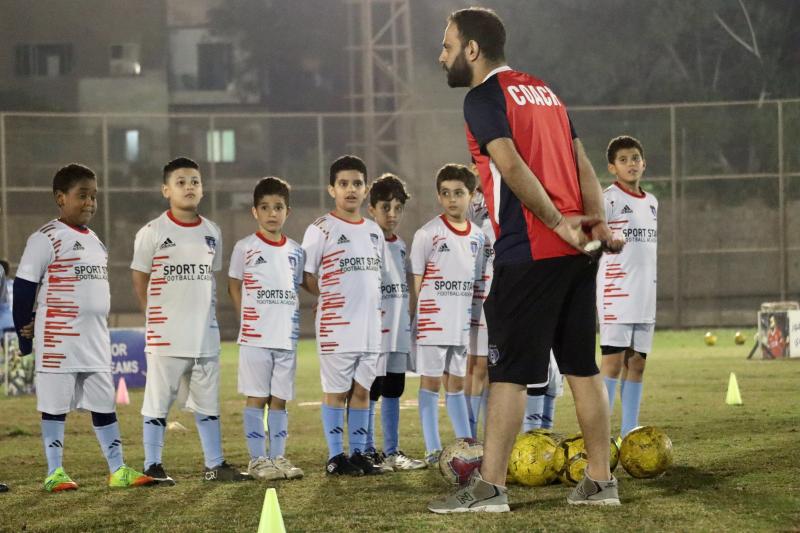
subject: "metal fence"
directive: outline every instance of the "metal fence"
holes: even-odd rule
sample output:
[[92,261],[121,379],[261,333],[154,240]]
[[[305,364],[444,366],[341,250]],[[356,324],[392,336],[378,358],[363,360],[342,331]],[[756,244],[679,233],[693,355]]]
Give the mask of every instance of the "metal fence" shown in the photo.
[[[235,241],[255,228],[249,209],[254,181],[265,174],[283,176],[293,185],[292,211],[286,232],[299,242],[307,225],[332,205],[327,193],[327,170],[332,158],[348,151],[366,156],[373,176],[385,171],[396,172],[408,182],[412,195],[400,233],[409,241],[415,229],[436,213],[434,174],[443,163],[468,160],[460,110],[433,110],[386,114],[88,114],[0,113],[0,254],[16,266],[28,235],[56,213],[50,183],[56,168],[74,160],[92,167],[99,176],[100,206],[93,227],[109,247],[113,324],[123,325],[140,321],[128,271],[135,231],[167,207],[160,193],[162,164],[176,155],[187,155],[201,163],[205,192],[202,211],[222,226],[225,255],[229,254]],[[800,288],[800,235],[792,229],[800,227],[800,99],[747,102],[570,108],[571,116],[603,182],[609,182],[604,151],[610,137],[625,133],[642,139],[648,166],[644,186],[659,198],[659,252],[658,325],[665,327],[753,325],[758,304],[767,300],[797,298]],[[379,146],[358,136],[365,121],[393,124],[398,140],[390,146]],[[232,336],[236,325],[226,298],[221,298],[220,315],[227,336]],[[310,333],[310,313],[305,314],[303,330]]]

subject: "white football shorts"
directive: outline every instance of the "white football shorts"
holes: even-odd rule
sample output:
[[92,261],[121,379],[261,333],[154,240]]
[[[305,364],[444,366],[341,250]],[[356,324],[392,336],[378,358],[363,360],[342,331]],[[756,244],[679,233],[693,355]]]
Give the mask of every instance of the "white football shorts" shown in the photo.
[[141,412],[143,416],[158,418],[166,418],[170,408],[177,399],[179,408],[184,408],[203,415],[212,416],[219,416],[219,388],[220,372],[219,357],[188,358],[152,355],[148,353],[146,357],[147,361],[147,374],[143,406]]
[[115,390],[111,372],[83,372],[65,373],[37,372],[35,378],[38,411],[54,415],[61,415],[77,409],[100,413],[112,413],[116,411]]
[[651,352],[654,334],[654,323],[604,324],[600,323],[600,345],[624,348],[632,347],[635,352],[647,354]]
[[462,346],[416,345],[416,372],[421,375],[431,377],[441,377],[445,372],[460,377],[466,376],[467,362],[467,346]]
[[382,352],[379,355],[376,367],[376,377],[386,376],[387,373],[405,373],[407,369],[409,354],[402,352]]
[[320,355],[320,373],[323,392],[333,394],[351,391],[353,380],[369,391],[376,376],[379,353],[375,352],[355,352],[353,353],[333,353]]
[[238,379],[238,392],[248,396],[265,398],[271,396],[284,400],[293,400],[295,392],[295,380],[297,360],[295,351],[265,348],[240,345],[239,350]]

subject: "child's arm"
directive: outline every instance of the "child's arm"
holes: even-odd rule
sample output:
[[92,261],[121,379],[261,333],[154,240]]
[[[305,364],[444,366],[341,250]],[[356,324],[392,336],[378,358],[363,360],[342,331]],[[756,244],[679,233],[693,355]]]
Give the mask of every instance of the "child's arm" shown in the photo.
[[419,229],[415,234],[412,243],[410,258],[410,267],[408,273],[410,292],[409,308],[412,317],[415,316],[425,270],[429,255],[431,251],[430,239],[425,231]]
[[228,293],[232,301],[237,312],[237,318],[241,317],[242,288],[244,275],[246,249],[240,240],[235,245],[231,255],[228,274]]
[[138,271],[139,270],[132,270],[132,280],[134,292],[140,305],[141,312],[146,312],[147,306],[147,290],[149,285],[150,275],[151,274]]
[[51,241],[44,234],[36,232],[28,240],[17,270],[14,286],[14,294],[12,314],[15,326],[18,333],[19,349],[24,356],[33,351],[32,341],[33,337],[34,306],[38,287],[50,264],[55,260],[55,254]]
[[412,318],[415,316],[423,277],[422,275],[417,275],[409,274],[409,286],[411,287],[409,305],[409,311]]
[[235,309],[237,313],[237,317],[241,316],[242,287],[242,280],[233,277],[229,277],[228,284],[228,292],[234,305],[234,309]]
[[311,294],[315,296],[319,296],[320,292],[317,276],[318,269],[322,259],[323,251],[326,240],[325,234],[317,226],[312,224],[307,229],[303,237],[302,246],[305,256],[302,287]]
[[141,310],[146,313],[148,297],[147,293],[151,274],[153,258],[156,253],[156,247],[154,231],[149,224],[140,229],[137,233],[134,244],[134,251],[131,265],[132,273],[132,281],[134,292],[140,305]]

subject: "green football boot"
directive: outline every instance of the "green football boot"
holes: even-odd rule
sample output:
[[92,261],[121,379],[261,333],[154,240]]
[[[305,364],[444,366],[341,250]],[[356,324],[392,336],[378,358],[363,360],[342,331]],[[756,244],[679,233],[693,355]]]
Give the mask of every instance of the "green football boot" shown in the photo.
[[44,482],[44,489],[50,492],[58,492],[78,489],[78,484],[73,481],[66,473],[62,467],[58,467],[55,471],[46,478]]
[[155,484],[156,480],[131,468],[126,465],[121,465],[114,473],[109,476],[108,486],[114,488],[122,488],[143,486]]

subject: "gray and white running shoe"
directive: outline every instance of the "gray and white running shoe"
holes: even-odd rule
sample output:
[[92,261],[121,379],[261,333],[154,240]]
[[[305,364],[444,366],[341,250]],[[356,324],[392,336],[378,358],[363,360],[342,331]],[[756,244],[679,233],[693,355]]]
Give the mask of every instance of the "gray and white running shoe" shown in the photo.
[[255,479],[267,481],[287,479],[285,474],[269,457],[259,457],[255,459],[251,459],[248,465],[248,473]]
[[460,488],[443,500],[434,500],[428,504],[428,509],[432,512],[439,514],[471,512],[509,512],[510,508],[508,504],[507,489],[484,481],[480,475],[479,470],[475,470],[466,486]]
[[586,473],[583,479],[573,490],[567,499],[568,503],[572,505],[593,505],[616,506],[620,505],[618,494],[618,481],[613,475],[611,480],[603,481],[598,481],[591,479]]
[[425,461],[417,459],[412,459],[405,455],[402,451],[399,450],[394,453],[387,455],[384,461],[385,464],[389,466],[395,471],[406,471],[424,469],[428,466]]
[[302,469],[293,465],[288,459],[283,456],[279,456],[272,459],[275,467],[284,473],[286,479],[298,479],[303,477],[304,473]]

